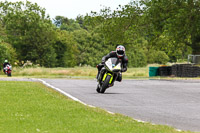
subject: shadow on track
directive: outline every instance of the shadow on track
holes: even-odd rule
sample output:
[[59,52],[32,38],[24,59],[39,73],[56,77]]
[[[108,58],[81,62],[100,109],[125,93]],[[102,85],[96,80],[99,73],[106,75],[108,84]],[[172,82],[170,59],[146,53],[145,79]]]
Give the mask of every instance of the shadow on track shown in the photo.
[[100,96],[100,94],[104,95],[105,93],[105,95],[114,94],[127,94],[125,93],[120,93],[110,92],[107,92],[103,93],[89,93],[92,94],[99,94]]

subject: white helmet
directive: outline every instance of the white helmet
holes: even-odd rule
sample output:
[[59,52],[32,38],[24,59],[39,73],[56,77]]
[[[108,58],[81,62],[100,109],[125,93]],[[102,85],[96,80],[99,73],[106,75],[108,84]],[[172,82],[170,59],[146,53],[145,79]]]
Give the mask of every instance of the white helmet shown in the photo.
[[118,57],[123,57],[125,53],[125,47],[121,45],[119,45],[118,47],[117,45],[116,52],[116,53]]

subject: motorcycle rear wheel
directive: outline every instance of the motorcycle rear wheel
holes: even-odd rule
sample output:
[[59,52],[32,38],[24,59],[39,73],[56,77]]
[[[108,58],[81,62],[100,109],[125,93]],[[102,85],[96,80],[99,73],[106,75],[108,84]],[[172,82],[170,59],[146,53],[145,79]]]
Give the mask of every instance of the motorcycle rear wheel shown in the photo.
[[105,91],[108,87],[110,80],[111,76],[109,75],[108,74],[105,80],[100,88],[100,93],[104,93]]

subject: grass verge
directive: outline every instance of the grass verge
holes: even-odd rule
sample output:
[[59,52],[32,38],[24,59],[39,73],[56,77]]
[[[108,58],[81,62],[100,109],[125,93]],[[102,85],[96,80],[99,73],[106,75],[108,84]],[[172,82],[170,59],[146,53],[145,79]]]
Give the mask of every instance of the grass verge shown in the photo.
[[[12,76],[17,77],[25,77],[42,78],[87,78],[92,79],[90,78],[95,78],[97,74],[97,68],[91,67],[83,67],[65,68],[45,68],[41,67],[35,68],[23,68],[17,67],[19,68],[14,67],[12,72]],[[124,73],[123,74],[123,78],[148,78],[148,67],[145,67],[141,68],[128,68],[128,71]],[[1,71],[1,77],[4,76],[5,78],[6,74],[5,76]]]
[[[66,78],[71,79],[69,78],[78,79],[92,79],[96,78],[97,70],[97,68],[91,67],[83,67],[65,68],[46,68],[42,67],[32,68],[28,68],[14,67],[12,73],[12,77],[34,78]],[[123,79],[145,79],[170,80],[199,80],[200,78],[200,77],[190,78],[192,77],[162,77],[158,76],[154,77],[149,77],[149,66],[145,67],[135,68],[128,68],[128,70],[126,72],[122,73],[123,77]],[[7,77],[1,70],[0,72],[0,77]],[[157,65],[152,65],[155,66]]]
[[[97,72],[97,68],[91,67],[83,67],[65,68],[46,68],[42,67],[32,68],[28,68],[14,67],[12,72],[12,76],[14,77],[18,77],[37,78],[67,78],[86,79],[92,79],[96,78]],[[135,68],[128,68],[128,70],[121,75],[123,75],[123,79],[161,79],[174,80],[185,79],[183,80],[192,79],[200,79],[200,77],[193,78],[189,77],[191,78],[184,77],[186,78],[180,77],[161,77],[157,76],[155,77],[149,77],[149,66],[145,67]],[[0,77],[8,77],[2,72],[0,72]],[[154,66],[156,66],[155,64]]]
[[0,132],[5,133],[26,133],[24,132],[33,133],[39,132],[46,133],[174,133],[179,132],[170,127],[159,125],[152,125],[148,123],[141,123],[137,122],[131,118],[118,114],[112,115],[98,108],[91,108],[74,101],[47,87],[40,83],[36,82],[27,82],[5,81],[0,81]]

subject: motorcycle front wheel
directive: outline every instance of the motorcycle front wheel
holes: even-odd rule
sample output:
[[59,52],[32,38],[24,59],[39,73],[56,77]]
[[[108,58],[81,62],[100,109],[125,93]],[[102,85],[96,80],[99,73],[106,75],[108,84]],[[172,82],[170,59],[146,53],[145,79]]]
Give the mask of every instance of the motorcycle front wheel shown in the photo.
[[104,93],[105,91],[108,87],[111,77],[112,76],[108,75],[107,76],[105,80],[100,88],[100,93]]
[[100,85],[98,83],[96,90],[99,94],[100,92]]
[[6,74],[8,75],[7,76],[11,77],[11,72]]

